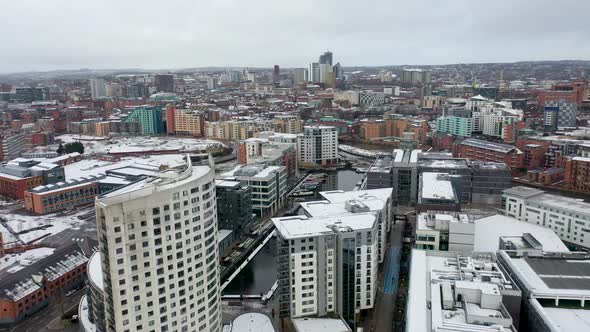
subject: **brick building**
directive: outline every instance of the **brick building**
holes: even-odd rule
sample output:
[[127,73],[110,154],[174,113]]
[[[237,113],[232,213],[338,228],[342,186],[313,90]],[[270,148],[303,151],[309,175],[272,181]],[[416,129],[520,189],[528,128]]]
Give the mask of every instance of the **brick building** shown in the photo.
[[546,149],[543,145],[537,144],[525,144],[521,150],[524,154],[523,159],[523,167],[530,170],[540,168],[542,168],[544,164],[544,160]]
[[84,247],[77,242],[57,250],[51,255],[14,273],[4,274],[0,280],[0,324],[9,324],[17,322],[31,316],[51,303],[63,297],[67,291],[83,287],[86,277],[86,264],[92,251],[96,249],[96,240],[85,239]]
[[545,105],[545,101],[557,101],[561,100],[581,106],[583,101],[588,97],[588,82],[584,80],[578,80],[570,83],[559,83],[553,84],[550,90],[542,90],[538,92],[537,101],[537,105]]
[[0,167],[0,195],[13,199],[23,199],[26,191],[41,185],[56,183],[65,180],[64,169],[57,164],[49,163],[46,162],[42,163],[35,161],[23,159],[21,160],[17,159],[12,161],[8,164]]
[[166,130],[168,135],[188,136],[197,137],[201,137],[205,135],[205,116],[196,111],[188,109],[177,109],[173,106],[166,106]]
[[99,187],[97,182],[92,179],[79,183],[75,180],[71,180],[67,183],[51,185],[41,186],[36,187],[25,192],[25,206],[26,210],[38,214],[44,214],[58,211],[77,206],[94,202],[94,198],[99,194]]
[[501,143],[496,143],[483,140],[469,138],[453,145],[453,157],[466,158],[483,161],[504,163],[511,168],[513,174],[517,174],[523,166],[524,154],[514,146]]
[[359,136],[363,139],[367,140],[386,136],[386,125],[384,120],[373,120],[365,119],[360,122],[359,129]]
[[561,157],[564,163],[565,174],[564,175],[564,183],[566,188],[573,191],[585,193],[590,193],[590,158],[577,156],[575,157]]

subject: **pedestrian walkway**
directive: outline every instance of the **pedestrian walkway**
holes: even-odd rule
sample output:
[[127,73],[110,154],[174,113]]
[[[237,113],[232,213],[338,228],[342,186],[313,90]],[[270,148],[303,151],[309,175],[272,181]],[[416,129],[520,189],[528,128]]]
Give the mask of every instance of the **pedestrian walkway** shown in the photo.
[[396,246],[392,246],[390,249],[390,253],[388,259],[388,264],[385,278],[384,289],[384,293],[389,294],[395,294],[397,289],[398,283],[399,270],[400,252],[400,248]]

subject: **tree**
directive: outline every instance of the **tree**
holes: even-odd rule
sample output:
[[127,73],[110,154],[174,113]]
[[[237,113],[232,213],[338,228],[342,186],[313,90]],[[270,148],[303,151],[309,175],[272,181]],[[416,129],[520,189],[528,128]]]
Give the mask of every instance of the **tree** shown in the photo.
[[66,152],[65,151],[64,147],[62,143],[60,143],[58,149],[56,151],[58,155],[62,155]]
[[84,147],[82,143],[80,142],[73,142],[71,143],[67,143],[64,148],[65,148],[65,153],[70,153],[77,152],[81,154],[85,153],[84,152]]

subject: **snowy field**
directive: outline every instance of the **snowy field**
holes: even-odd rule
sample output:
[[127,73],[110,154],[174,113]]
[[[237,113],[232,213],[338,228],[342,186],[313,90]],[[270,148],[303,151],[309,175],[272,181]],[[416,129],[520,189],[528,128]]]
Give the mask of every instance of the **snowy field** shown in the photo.
[[4,236],[6,243],[13,242],[5,239],[12,239],[17,238],[21,243],[25,243],[58,234],[66,230],[76,231],[81,230],[82,226],[89,227],[95,227],[93,217],[93,208],[85,208],[70,212],[61,212],[39,216],[35,215],[8,213],[2,215],[3,220],[0,224],[0,229]]
[[[106,139],[102,137],[84,136],[69,134],[57,136],[56,139],[66,143],[77,141],[81,141],[85,148],[85,155],[96,153],[99,154],[112,153],[135,152],[165,150],[177,150],[180,152],[199,152],[213,146],[224,146],[224,144],[218,141],[206,139],[166,137],[127,137]],[[56,146],[50,148],[58,149],[56,144]]]

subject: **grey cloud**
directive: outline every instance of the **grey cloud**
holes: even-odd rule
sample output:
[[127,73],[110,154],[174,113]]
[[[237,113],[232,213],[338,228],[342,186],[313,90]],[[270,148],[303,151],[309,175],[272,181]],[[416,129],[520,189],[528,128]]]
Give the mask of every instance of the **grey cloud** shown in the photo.
[[429,64],[590,58],[590,21],[585,16],[590,10],[590,1],[508,0],[491,1],[447,0],[414,1],[368,0],[300,0],[294,1],[272,0],[104,0],[100,1],[42,0],[4,1],[0,15],[0,31],[4,32],[0,52],[0,72],[31,70],[90,68],[174,68],[208,66],[271,66],[276,63],[284,67],[305,66],[326,49],[333,50],[336,60],[346,65]]

